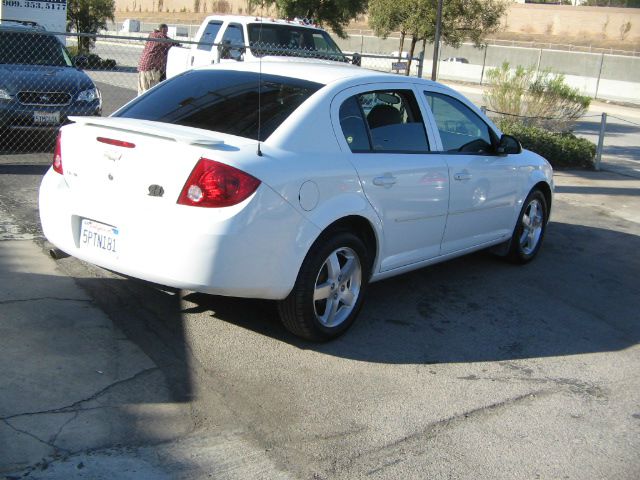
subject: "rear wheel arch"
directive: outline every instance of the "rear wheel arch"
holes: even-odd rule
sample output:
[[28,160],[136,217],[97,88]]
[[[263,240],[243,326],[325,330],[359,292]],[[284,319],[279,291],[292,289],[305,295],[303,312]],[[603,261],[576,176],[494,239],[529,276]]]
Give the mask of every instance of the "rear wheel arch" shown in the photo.
[[367,220],[359,216],[348,216],[335,221],[327,226],[311,245],[300,267],[294,287],[285,299],[278,301],[278,312],[285,328],[296,335],[311,341],[324,341],[338,336],[346,331],[354,321],[361,308],[376,256],[377,243],[375,232]]
[[378,253],[378,237],[373,226],[368,219],[358,215],[351,215],[337,220],[327,226],[318,237],[314,243],[326,238],[326,237],[336,233],[345,231],[354,234],[362,241],[366,248],[371,268],[372,269]]

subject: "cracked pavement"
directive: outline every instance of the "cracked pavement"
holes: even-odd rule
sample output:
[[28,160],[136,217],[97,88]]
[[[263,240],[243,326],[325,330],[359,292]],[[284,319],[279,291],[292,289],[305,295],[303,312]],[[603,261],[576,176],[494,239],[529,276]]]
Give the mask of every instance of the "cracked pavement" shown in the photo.
[[7,367],[0,378],[0,456],[3,470],[28,466],[43,458],[68,455],[81,449],[111,446],[139,437],[127,409],[127,404],[143,403],[145,398],[153,399],[155,421],[173,423],[176,431],[153,440],[159,441],[173,438],[190,430],[189,415],[184,414],[186,406],[173,404],[162,374],[150,359],[124,336],[72,279],[57,270],[53,261],[44,257],[41,248],[29,240],[5,240],[0,243],[0,282],[4,287],[0,293],[0,336],[2,343],[0,362]]

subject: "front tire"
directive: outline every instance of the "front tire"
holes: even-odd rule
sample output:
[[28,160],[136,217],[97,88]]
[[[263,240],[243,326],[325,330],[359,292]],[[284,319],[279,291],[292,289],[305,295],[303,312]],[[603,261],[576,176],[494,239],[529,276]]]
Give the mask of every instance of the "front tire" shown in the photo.
[[362,305],[371,270],[371,263],[364,243],[352,233],[342,231],[325,234],[319,238],[309,251],[302,265],[293,289],[287,298],[278,303],[278,310],[284,326],[292,333],[307,340],[318,341],[326,341],[341,335],[351,326],[357,316]]
[[542,192],[536,189],[531,192],[526,199],[520,214],[512,237],[508,256],[511,261],[522,264],[527,263],[535,257],[541,246],[544,236],[548,219],[548,209],[546,199]]

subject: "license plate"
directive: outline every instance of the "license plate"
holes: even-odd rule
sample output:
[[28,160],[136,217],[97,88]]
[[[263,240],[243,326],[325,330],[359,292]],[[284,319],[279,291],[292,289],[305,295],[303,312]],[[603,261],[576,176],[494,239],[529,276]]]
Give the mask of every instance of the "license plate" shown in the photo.
[[34,124],[53,125],[60,123],[60,112],[34,112]]
[[80,248],[94,250],[102,252],[110,256],[115,256],[118,254],[119,240],[119,230],[115,227],[86,219],[82,220],[80,235]]

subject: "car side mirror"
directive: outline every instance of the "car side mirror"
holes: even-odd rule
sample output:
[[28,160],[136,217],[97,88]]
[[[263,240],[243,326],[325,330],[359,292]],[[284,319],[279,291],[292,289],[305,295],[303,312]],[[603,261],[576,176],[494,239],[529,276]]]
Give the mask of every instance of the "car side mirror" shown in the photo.
[[218,45],[219,59],[232,59],[238,61],[242,61],[245,52],[245,48],[241,46],[232,45],[230,40],[223,40],[221,44]]
[[356,53],[353,54],[351,62],[352,64],[357,66],[361,66],[362,58],[360,54],[356,52]]
[[501,155],[518,154],[522,152],[522,146],[520,142],[514,137],[510,135],[503,134],[497,146],[496,150],[496,154]]
[[74,57],[72,62],[75,68],[77,68],[81,70],[88,68],[89,62],[88,63],[88,58],[85,56],[82,55]]

